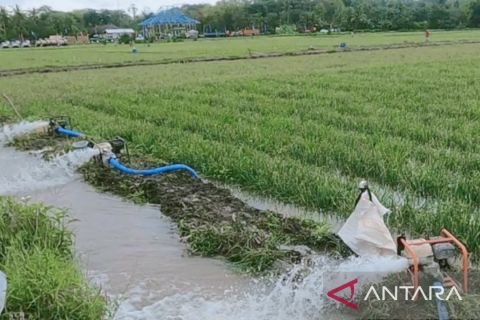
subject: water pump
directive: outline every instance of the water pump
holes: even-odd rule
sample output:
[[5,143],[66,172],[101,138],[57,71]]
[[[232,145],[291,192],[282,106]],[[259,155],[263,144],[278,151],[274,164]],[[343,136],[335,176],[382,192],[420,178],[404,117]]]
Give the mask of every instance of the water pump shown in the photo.
[[54,116],[56,117],[52,117],[49,119],[48,132],[52,135],[56,133],[58,128],[61,128],[66,129],[71,128],[71,121],[69,116]]
[[114,139],[95,144],[93,148],[99,150],[99,156],[101,160],[104,164],[108,166],[110,159],[115,159],[120,156],[124,149],[125,150],[127,158],[130,163],[130,156],[127,144],[123,138],[119,137],[115,137]]
[[70,125],[71,122],[69,117],[67,116],[56,116],[58,117],[51,118],[49,122],[48,131],[51,134],[57,134],[64,135],[68,137],[85,137],[85,134],[84,134],[80,132],[69,129]]
[[[408,270],[412,279],[412,283],[416,290],[419,285],[419,278],[420,270],[437,278],[443,283],[444,287],[450,287],[454,286],[462,289],[464,294],[468,292],[468,272],[469,264],[467,247],[446,229],[442,229],[439,236],[428,239],[419,239],[407,240],[403,235],[397,238],[398,250],[399,254],[407,258],[409,262],[410,266]],[[447,272],[455,265],[456,259],[461,257],[462,263],[460,269],[463,278],[458,282],[451,276]]]

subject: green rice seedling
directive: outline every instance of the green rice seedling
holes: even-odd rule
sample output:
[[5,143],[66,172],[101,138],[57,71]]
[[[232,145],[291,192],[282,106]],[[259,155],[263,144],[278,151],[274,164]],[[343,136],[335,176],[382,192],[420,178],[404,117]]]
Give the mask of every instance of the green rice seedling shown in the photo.
[[0,269],[7,275],[8,281],[6,305],[0,319],[8,319],[17,318],[22,314],[27,319],[101,319],[106,313],[106,300],[97,289],[91,287],[77,264],[72,251],[72,233],[65,228],[66,217],[64,212],[45,207],[41,205],[29,205],[19,204],[12,199],[0,197]]

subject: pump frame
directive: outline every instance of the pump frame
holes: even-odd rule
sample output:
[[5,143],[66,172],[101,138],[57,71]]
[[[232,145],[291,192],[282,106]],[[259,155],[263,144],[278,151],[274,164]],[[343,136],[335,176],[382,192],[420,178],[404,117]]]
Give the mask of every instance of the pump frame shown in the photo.
[[408,241],[403,237],[399,237],[398,241],[409,254],[413,261],[412,265],[409,269],[412,278],[412,282],[415,291],[419,285],[419,258],[413,248],[415,246],[426,244],[431,245],[441,243],[452,243],[461,251],[463,260],[463,282],[462,287],[464,294],[468,293],[468,253],[467,249],[463,243],[454,236],[445,228],[441,230],[439,238],[427,240],[417,240],[413,243]]

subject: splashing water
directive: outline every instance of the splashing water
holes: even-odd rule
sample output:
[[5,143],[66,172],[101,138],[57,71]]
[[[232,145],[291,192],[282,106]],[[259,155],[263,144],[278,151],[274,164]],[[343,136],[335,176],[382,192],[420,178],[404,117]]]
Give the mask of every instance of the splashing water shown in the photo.
[[10,140],[16,136],[25,134],[41,128],[46,127],[49,123],[45,121],[41,121],[29,122],[23,121],[19,123],[11,125],[4,125],[0,130],[0,142],[3,143]]
[[0,195],[4,195],[25,194],[37,190],[65,184],[73,179],[75,175],[75,169],[99,153],[97,150],[91,149],[75,150],[62,155],[58,155],[50,161],[44,161],[39,155],[33,156],[17,152],[13,149],[4,147],[2,144],[16,136],[24,134],[45,126],[48,123],[39,121],[37,122],[24,122],[14,125],[4,126],[0,132],[0,166],[2,169],[2,174],[0,174]]
[[49,161],[45,161],[38,156],[31,156],[14,152],[7,148],[0,147],[0,167],[5,168],[0,177],[0,195],[4,195],[25,194],[33,191],[47,188],[62,185],[72,180],[75,176],[75,169],[99,153],[95,149],[76,150],[56,157]]
[[[401,259],[394,257],[379,257],[371,258],[353,257],[342,261],[324,256],[315,256],[310,263],[295,266],[291,271],[270,284],[260,283],[253,283],[250,291],[242,294],[232,294],[226,293],[222,296],[210,298],[206,297],[196,290],[183,294],[177,294],[163,298],[153,304],[139,308],[135,306],[143,293],[138,289],[130,294],[130,298],[121,303],[115,317],[116,320],[157,319],[194,320],[198,319],[221,320],[249,320],[254,319],[271,320],[295,320],[335,319],[336,312],[332,312],[335,303],[328,299],[323,291],[323,286],[326,281],[330,281],[329,276],[333,272],[348,272],[357,274],[360,281],[377,282],[382,280],[387,274],[403,271],[408,265],[405,259]],[[337,319],[344,319],[344,315],[338,315]]]

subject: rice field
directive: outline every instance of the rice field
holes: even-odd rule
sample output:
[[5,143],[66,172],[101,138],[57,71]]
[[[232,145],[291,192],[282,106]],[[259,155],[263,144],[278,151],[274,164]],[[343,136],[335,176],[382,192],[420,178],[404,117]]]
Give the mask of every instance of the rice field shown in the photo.
[[[340,43],[345,42],[352,49],[364,47],[410,44],[423,44],[424,40],[423,32],[385,32],[381,33],[356,33],[352,37],[351,33],[328,35],[282,36],[266,36],[247,38],[239,38],[201,39],[197,41],[188,41],[173,43],[137,44],[138,54],[132,55],[129,45],[93,45],[73,46],[58,48],[44,48],[0,49],[0,71],[19,69],[38,69],[56,67],[130,63],[155,62],[169,62],[187,59],[221,57],[226,58],[235,58],[261,54],[297,52],[311,50],[331,50],[338,47]],[[480,41],[480,30],[464,30],[462,31],[433,31],[431,36],[430,43],[457,42],[473,42]]]
[[[445,226],[466,242],[472,252],[478,252],[480,236],[480,217],[477,204],[480,200],[480,135],[480,69],[479,44],[457,44],[457,45],[411,48],[383,51],[335,53],[327,55],[273,58],[267,59],[133,67],[50,74],[35,74],[0,78],[0,91],[11,97],[23,115],[34,119],[63,114],[71,115],[76,128],[98,137],[109,138],[119,135],[129,140],[131,148],[167,161],[187,163],[197,169],[203,177],[237,185],[246,190],[300,206],[346,217],[350,214],[356,195],[356,184],[360,178],[369,179],[373,190],[393,212],[387,222],[395,229],[423,235],[436,233]],[[212,40],[215,45],[227,40],[248,47],[250,42],[265,45],[258,39]],[[206,42],[160,44],[174,48],[195,46],[204,47]],[[296,37],[283,48],[289,50],[297,45],[297,41],[314,41],[314,37]],[[25,57],[25,66],[38,63],[35,55],[43,49],[31,49],[31,61]],[[12,113],[3,100],[0,104],[0,113]],[[58,58],[58,63],[72,63],[66,56]],[[288,38],[268,38],[286,44]],[[380,42],[382,34],[370,36]],[[181,54],[193,54],[185,49]]]

